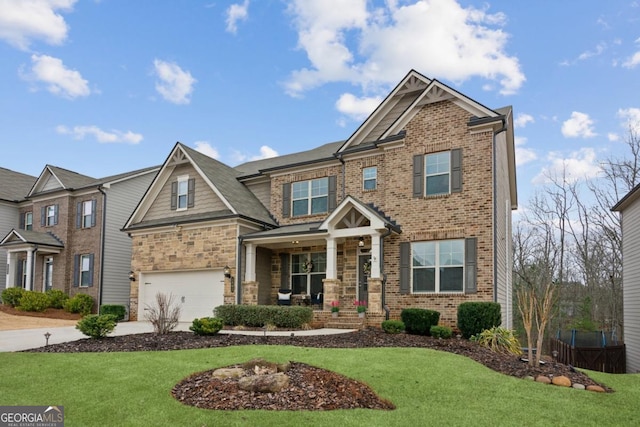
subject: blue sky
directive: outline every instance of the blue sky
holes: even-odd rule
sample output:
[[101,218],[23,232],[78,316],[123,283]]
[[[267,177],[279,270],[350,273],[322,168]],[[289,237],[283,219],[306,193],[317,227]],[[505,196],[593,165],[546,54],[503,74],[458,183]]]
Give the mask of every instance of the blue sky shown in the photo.
[[399,0],[377,1],[350,0],[136,1],[113,0],[0,0],[0,166],[37,177],[47,163],[94,177],[101,177],[162,163],[177,140],[232,165],[253,159],[304,150],[329,142],[346,139],[410,69],[440,80],[492,109],[512,105],[515,113],[519,195],[522,206],[546,177],[563,168],[573,177],[593,177],[603,159],[624,154],[629,126],[640,126],[640,0],[512,1]]

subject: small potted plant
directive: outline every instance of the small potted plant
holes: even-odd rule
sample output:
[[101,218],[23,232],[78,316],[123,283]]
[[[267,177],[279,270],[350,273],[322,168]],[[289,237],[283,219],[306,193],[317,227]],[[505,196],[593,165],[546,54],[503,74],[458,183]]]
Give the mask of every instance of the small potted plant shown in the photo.
[[339,305],[339,301],[335,300],[331,302],[331,309],[332,317],[338,317],[339,309],[340,309]]
[[357,312],[359,316],[360,317],[364,317],[366,312],[367,306],[367,305],[366,301],[356,301],[358,300],[354,301],[354,306],[355,304]]

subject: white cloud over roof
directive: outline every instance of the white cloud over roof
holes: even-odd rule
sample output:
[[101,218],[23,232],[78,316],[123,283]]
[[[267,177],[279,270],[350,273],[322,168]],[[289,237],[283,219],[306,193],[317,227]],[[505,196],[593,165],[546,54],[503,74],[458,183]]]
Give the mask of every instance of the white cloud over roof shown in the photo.
[[193,87],[197,80],[191,75],[189,71],[185,71],[175,63],[154,59],[154,70],[158,79],[155,87],[159,94],[166,100],[175,104],[189,104],[191,100],[190,97],[193,91]]
[[32,65],[30,72],[21,74],[23,78],[36,84],[43,83],[48,91],[53,94],[70,99],[87,96],[91,93],[88,83],[78,71],[67,68],[60,59],[46,55],[34,55],[31,56]]
[[243,3],[233,4],[227,8],[226,13],[226,31],[233,34],[237,34],[237,25],[238,21],[246,21],[248,17],[249,0],[245,0]]
[[563,122],[561,130],[564,137],[571,138],[589,138],[597,135],[594,130],[594,123],[588,114],[574,111],[569,119]]
[[137,144],[143,139],[143,135],[129,131],[125,132],[113,129],[109,131],[105,131],[94,125],[82,126],[74,126],[72,129],[62,125],[56,126],[56,131],[60,134],[71,135],[78,140],[82,140],[87,136],[93,136],[99,143],[120,143]]

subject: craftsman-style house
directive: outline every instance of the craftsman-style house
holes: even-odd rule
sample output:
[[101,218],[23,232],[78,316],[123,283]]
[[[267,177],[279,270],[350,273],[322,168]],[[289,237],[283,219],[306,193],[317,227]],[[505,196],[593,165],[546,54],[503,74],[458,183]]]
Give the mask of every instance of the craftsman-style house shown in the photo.
[[[2,288],[15,286],[30,290],[43,292],[50,289],[59,289],[71,296],[82,292],[93,297],[96,307],[105,304],[129,305],[129,279],[131,252],[131,240],[120,230],[160,167],[153,167],[99,179],[86,176],[58,167],[47,165],[37,179],[33,178],[28,187],[24,183],[19,189],[24,192],[13,204],[11,215],[3,215],[5,222],[0,242],[0,254],[6,259]],[[12,188],[18,181],[6,181],[6,188]]]
[[137,279],[131,282],[131,317],[143,318],[144,308],[153,304],[157,292],[171,293],[182,307],[182,320],[212,315],[212,308],[222,304],[311,304],[318,322],[328,319],[332,304],[339,304],[342,310],[355,311],[354,300],[367,303],[367,321],[373,323],[387,317],[398,318],[402,309],[410,307],[430,308],[441,312],[441,323],[455,327],[458,304],[467,301],[497,301],[502,305],[503,325],[511,326],[511,212],[517,205],[512,108],[490,109],[442,83],[411,71],[347,140],[329,143],[311,150],[231,167],[177,143],[124,227],[133,242],[132,269]]

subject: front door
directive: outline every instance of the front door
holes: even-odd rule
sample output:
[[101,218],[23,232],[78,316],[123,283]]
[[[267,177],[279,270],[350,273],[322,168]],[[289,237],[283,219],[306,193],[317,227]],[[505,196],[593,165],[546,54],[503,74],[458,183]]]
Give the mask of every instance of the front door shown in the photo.
[[358,255],[358,281],[357,300],[360,301],[368,302],[368,278],[370,269],[366,267],[370,265],[370,261],[371,257],[369,253],[365,255]]

